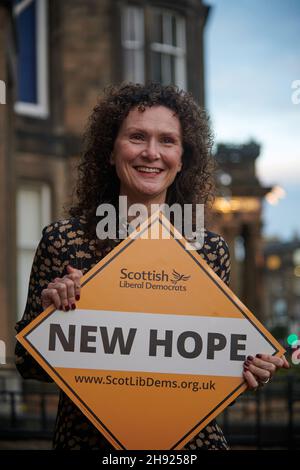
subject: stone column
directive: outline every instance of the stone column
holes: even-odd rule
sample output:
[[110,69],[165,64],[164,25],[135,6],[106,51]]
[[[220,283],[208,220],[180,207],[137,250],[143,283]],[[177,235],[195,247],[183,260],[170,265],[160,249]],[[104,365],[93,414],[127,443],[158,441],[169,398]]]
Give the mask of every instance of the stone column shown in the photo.
[[13,40],[11,16],[8,2],[4,2],[0,1],[0,78],[5,84],[6,97],[5,98],[5,104],[0,104],[0,220],[0,303],[1,307],[0,322],[0,338],[6,345],[6,353],[7,367],[12,366],[14,343],[14,327],[16,311],[15,297],[16,289],[15,253],[16,249],[15,222],[15,168],[13,146],[13,71],[12,67],[13,61]]
[[218,227],[215,228],[215,231],[223,236],[228,246],[230,254],[231,269],[230,274],[230,287],[233,292],[238,296],[240,296],[240,292],[239,285],[240,285],[239,278],[239,267],[236,259],[235,252],[235,241],[236,237],[240,235],[240,229],[239,225],[233,218],[231,213],[229,214],[224,214],[222,218],[221,223]]
[[262,310],[263,284],[263,264],[262,257],[261,234],[260,222],[256,222],[245,226],[243,235],[245,240],[245,256],[244,271],[243,300],[249,308],[260,320],[264,320],[264,313]]

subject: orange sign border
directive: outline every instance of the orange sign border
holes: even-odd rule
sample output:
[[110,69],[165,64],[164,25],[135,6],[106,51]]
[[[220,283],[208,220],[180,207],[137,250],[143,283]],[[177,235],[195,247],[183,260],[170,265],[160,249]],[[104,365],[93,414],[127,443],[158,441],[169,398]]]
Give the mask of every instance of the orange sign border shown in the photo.
[[[274,356],[278,356],[284,354],[285,350],[229,288],[201,257],[195,250],[188,250],[189,244],[170,223],[161,212],[158,211],[142,224],[139,230],[135,230],[128,238],[121,242],[90,270],[82,277],[82,288],[94,277],[104,270],[111,262],[155,223],[157,222],[169,232],[173,238],[179,245],[193,260],[198,266],[215,284],[223,293],[238,309],[241,313],[275,349]],[[46,310],[39,315],[15,337],[28,351],[46,371],[53,379],[57,384],[91,421],[117,449],[127,450],[127,449],[99,418],[58,373],[29,341],[26,336],[40,325],[40,324],[57,310],[57,309],[50,305]],[[222,412],[225,408],[243,392],[248,388],[245,382],[241,377],[242,382],[233,390],[220,402],[188,432],[169,449],[174,450],[185,444],[194,434],[202,429],[201,424],[211,418],[212,419]]]

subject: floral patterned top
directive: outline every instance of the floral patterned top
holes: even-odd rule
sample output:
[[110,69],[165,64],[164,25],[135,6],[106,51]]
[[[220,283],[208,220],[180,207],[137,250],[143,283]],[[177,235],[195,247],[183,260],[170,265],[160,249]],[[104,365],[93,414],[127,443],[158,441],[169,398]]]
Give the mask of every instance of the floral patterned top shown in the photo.
[[[67,274],[65,267],[69,264],[85,273],[101,260],[112,248],[111,246],[99,251],[95,240],[91,240],[86,234],[85,227],[86,221],[82,218],[73,218],[53,223],[44,228],[42,238],[37,248],[31,271],[27,302],[22,320],[17,323],[16,328],[18,333],[43,311],[41,300],[41,293],[55,277],[61,277]],[[60,396],[53,443],[55,449],[91,449],[112,450],[112,446],[68,397],[64,392],[60,391]],[[228,285],[230,272],[230,261],[228,248],[226,243],[222,237],[206,230],[204,244],[198,253],[220,277]],[[214,420],[184,446],[184,450],[203,449],[207,450],[218,449],[228,449],[228,445],[220,428]],[[23,378],[51,382],[52,380],[48,375],[18,342],[16,348],[16,366]],[[115,240],[116,245],[120,240]]]

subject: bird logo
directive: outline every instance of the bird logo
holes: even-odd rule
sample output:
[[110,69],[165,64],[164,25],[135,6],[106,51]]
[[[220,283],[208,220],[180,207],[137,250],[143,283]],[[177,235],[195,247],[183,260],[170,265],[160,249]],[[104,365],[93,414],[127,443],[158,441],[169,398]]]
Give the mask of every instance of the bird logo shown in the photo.
[[190,275],[186,275],[178,273],[174,268],[172,272],[173,278],[172,280],[171,278],[171,282],[176,285],[178,282],[183,281],[187,281],[191,277]]

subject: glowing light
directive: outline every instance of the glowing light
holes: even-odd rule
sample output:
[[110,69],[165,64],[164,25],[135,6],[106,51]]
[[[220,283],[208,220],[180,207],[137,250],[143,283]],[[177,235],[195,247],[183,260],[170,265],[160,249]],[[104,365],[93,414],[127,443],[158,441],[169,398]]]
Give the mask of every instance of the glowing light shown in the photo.
[[287,343],[292,346],[292,345],[298,341],[298,337],[297,335],[293,333],[294,334],[290,334],[287,339]]
[[221,197],[217,197],[213,207],[216,211],[224,213],[237,212],[256,212],[260,210],[260,202],[258,198],[250,197],[233,197],[229,198]]
[[281,259],[276,255],[271,255],[267,258],[266,262],[267,268],[270,270],[278,270],[281,265]]
[[293,254],[293,260],[295,266],[300,265],[300,250],[299,248],[295,250]]
[[266,194],[265,198],[269,204],[274,205],[276,205],[279,201],[281,199],[285,197],[286,196],[286,192],[282,187],[278,186],[274,186],[270,192]]
[[298,266],[295,266],[294,270],[294,274],[296,277],[300,277],[300,265],[296,265]]

